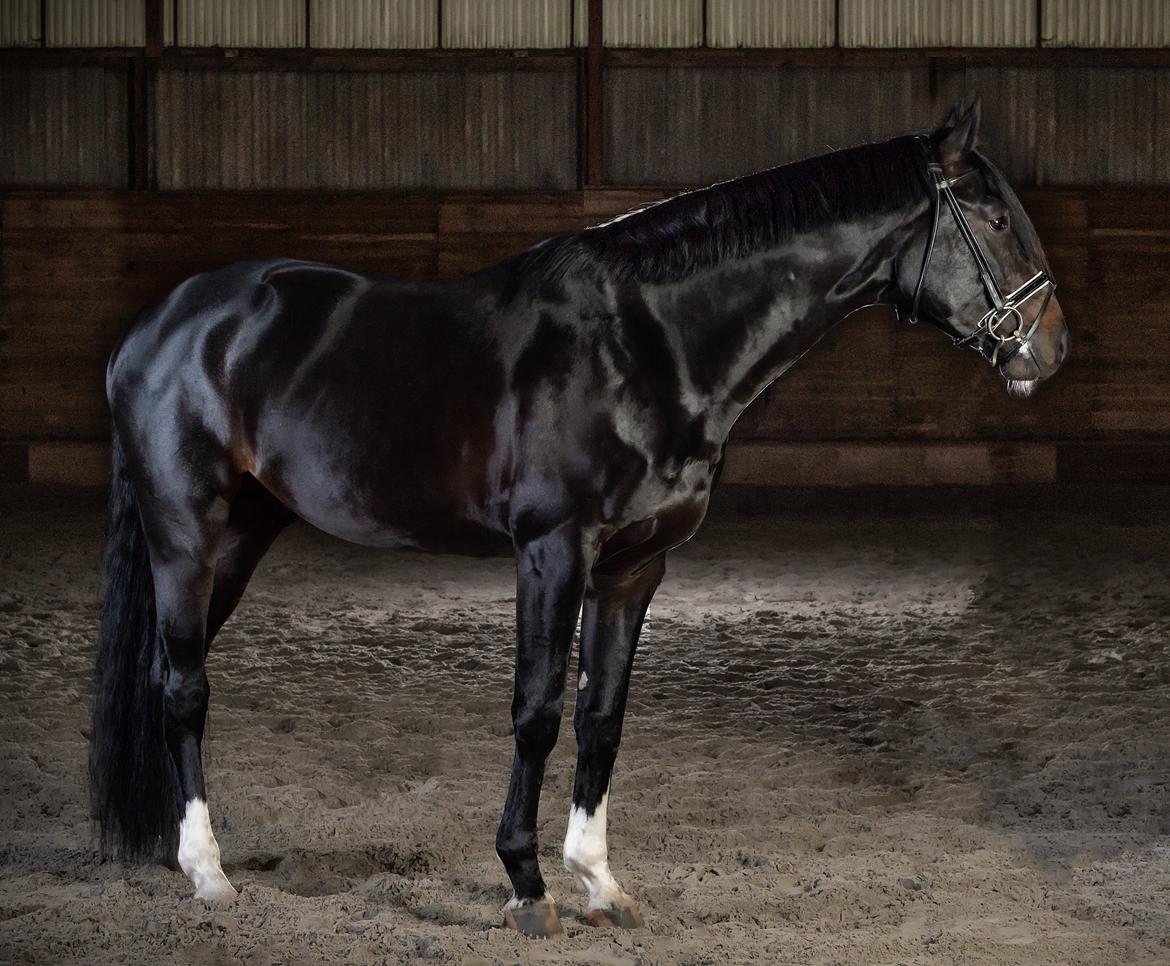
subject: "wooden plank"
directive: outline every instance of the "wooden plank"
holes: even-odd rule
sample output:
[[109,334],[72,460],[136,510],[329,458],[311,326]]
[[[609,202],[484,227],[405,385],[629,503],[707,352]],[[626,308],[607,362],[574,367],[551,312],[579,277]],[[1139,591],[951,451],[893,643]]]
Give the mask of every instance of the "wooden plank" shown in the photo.
[[0,444],[0,483],[9,484],[22,484],[28,482],[28,446],[24,444]]
[[887,67],[928,67],[940,65],[1046,68],[1156,68],[1170,66],[1170,50],[1163,48],[1131,49],[1105,48],[906,48],[832,48],[646,48],[636,49],[606,48],[605,63],[614,67],[651,69],[668,68],[744,68],[809,67],[825,69]]
[[586,121],[585,160],[585,184],[589,186],[601,185],[605,174],[604,147],[604,98],[604,0],[588,0],[588,37],[585,100]]
[[163,4],[167,0],[143,0],[145,7],[144,26],[145,38],[144,53],[146,57],[156,59],[162,56],[164,48],[164,27]]
[[[1015,66],[1037,68],[1156,68],[1170,66],[1170,48],[964,48],[857,49],[837,48],[752,48],[604,49],[605,64],[623,67],[773,67],[802,66],[822,68],[957,65]],[[304,48],[215,50],[165,47],[159,62],[165,68],[214,70],[283,71],[291,69],[313,71],[448,71],[458,73],[479,70],[559,70],[579,56],[575,50],[476,50],[454,49],[414,50],[333,50]],[[0,49],[0,66],[53,67],[104,64],[134,56],[139,48],[39,49]]]
[[108,445],[103,443],[67,443],[33,443],[28,448],[28,481],[35,484],[61,484],[90,486],[107,485],[111,477],[111,465]]
[[[277,255],[320,259],[382,276],[449,277],[499,261],[558,231],[598,221],[661,196],[663,188],[550,192],[222,192],[28,191],[0,196],[0,441],[101,438],[108,430],[101,376],[108,351],[140,306],[157,300],[190,274],[236,259]],[[1170,294],[1162,267],[1170,257],[1170,205],[1159,188],[1101,191],[1033,189],[1023,196],[1051,254],[1061,302],[1072,324],[1073,353],[1060,376],[1027,401],[1008,398],[998,377],[973,353],[950,349],[944,337],[930,327],[899,324],[884,310],[860,315],[843,324],[745,413],[734,433],[739,443],[928,446],[1119,444],[1170,440],[1170,327]],[[985,455],[965,455],[973,479],[1012,474]]]
[[[795,486],[826,485],[842,487],[880,485],[1007,485],[1036,482],[1162,484],[1170,483],[1170,444],[1064,444],[957,448],[949,445],[922,445],[879,453],[879,446],[851,444],[790,444],[785,446],[739,443],[729,447],[724,483],[763,486]],[[47,442],[28,444],[0,444],[0,480],[10,483],[25,482],[102,486],[109,482],[109,445],[104,439],[86,442]],[[923,471],[935,479],[923,479]]]
[[218,72],[167,70],[159,73],[156,116],[158,185],[166,189],[573,189],[578,183],[574,112],[574,61],[564,71],[538,72],[406,73]]
[[494,234],[555,235],[583,228],[583,206],[579,196],[573,194],[555,198],[505,202],[497,201],[453,201],[439,204],[438,227],[440,235],[479,234]]
[[799,486],[841,486],[874,485],[923,486],[948,484],[973,485],[1053,482],[1056,478],[1056,452],[1053,443],[927,443],[905,444],[848,442],[834,443],[800,443],[736,442],[728,447],[723,481],[730,484]]
[[1057,445],[1057,477],[1059,481],[1073,483],[1170,483],[1170,445],[1164,443],[1070,443]]

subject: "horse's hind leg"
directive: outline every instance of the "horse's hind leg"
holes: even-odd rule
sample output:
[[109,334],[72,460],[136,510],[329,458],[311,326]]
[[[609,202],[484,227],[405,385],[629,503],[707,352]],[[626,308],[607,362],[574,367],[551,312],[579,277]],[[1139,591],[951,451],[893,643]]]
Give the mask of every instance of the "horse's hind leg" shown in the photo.
[[175,767],[182,803],[178,855],[179,865],[196,886],[196,897],[211,901],[228,900],[237,895],[221,869],[218,846],[211,829],[201,757],[201,749],[210,689],[204,665],[208,608],[219,544],[229,518],[229,499],[210,469],[205,480],[183,479],[183,470],[168,478],[164,485],[143,488],[150,495],[141,500],[143,525],[150,552],[154,580],[158,638],[154,674],[162,686],[165,740]]
[[634,653],[646,611],[664,572],[664,556],[658,556],[637,573],[615,583],[590,590],[585,599],[582,616],[578,685],[574,721],[578,744],[578,757],[572,804],[564,849],[564,864],[587,893],[588,920],[594,925],[632,928],[643,925],[637,909],[610,872],[606,835],[607,801],[611,774],[618,750]]
[[295,514],[259,484],[253,477],[245,476],[239,489],[233,497],[226,530],[220,544],[207,620],[206,643],[207,648],[237,606],[255,569],[279,533],[295,518]]

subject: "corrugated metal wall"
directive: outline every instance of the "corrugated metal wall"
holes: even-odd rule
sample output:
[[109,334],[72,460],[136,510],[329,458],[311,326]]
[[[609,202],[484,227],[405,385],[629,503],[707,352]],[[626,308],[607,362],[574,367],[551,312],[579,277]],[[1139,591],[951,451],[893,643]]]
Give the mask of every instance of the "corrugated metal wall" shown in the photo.
[[1031,46],[1036,44],[1035,0],[840,0],[840,43],[847,47],[1012,46]]
[[0,68],[0,184],[95,186],[125,187],[127,166],[127,88],[124,70],[91,67],[69,67],[65,68]]
[[0,46],[6,47],[40,46],[40,11],[39,0],[6,0],[0,3]]
[[604,41],[607,46],[622,47],[671,47],[676,48],[700,46],[703,41],[702,0],[610,0],[604,7]]
[[1050,46],[1114,47],[1153,47],[1170,46],[1170,2],[1162,0],[1044,0],[1042,31],[1044,44]]
[[835,42],[836,0],[709,0],[707,42],[710,47],[789,48],[833,46]]
[[177,41],[178,46],[209,47],[303,47],[306,41],[305,0],[179,0],[178,10]]
[[[709,0],[705,41],[712,47],[831,47],[838,37],[845,47],[1033,46],[1037,43],[1036,0]],[[165,44],[192,47],[304,47],[308,18],[311,46],[325,48],[404,49],[434,47],[439,43],[438,0],[309,0],[309,17],[305,15],[306,0],[163,0]],[[556,48],[587,43],[588,0],[443,0],[443,45],[451,47]],[[1042,43],[1047,46],[1124,47],[1170,47],[1170,0],[1040,0]],[[606,0],[605,44],[616,47],[694,47],[704,43],[702,0]],[[70,47],[141,46],[144,41],[144,0],[46,0],[46,45]],[[0,0],[0,47],[40,45],[40,0]]]
[[310,8],[310,46],[320,48],[407,49],[435,47],[438,41],[438,0],[312,0]]
[[142,0],[46,0],[45,15],[46,45],[57,47],[108,47],[141,46],[145,41],[144,22],[144,5]]
[[160,74],[156,105],[157,180],[160,188],[571,188],[577,183],[575,70],[562,71],[377,73],[164,71]]
[[562,48],[571,46],[572,4],[567,0],[445,0],[443,7],[443,45],[454,48]]

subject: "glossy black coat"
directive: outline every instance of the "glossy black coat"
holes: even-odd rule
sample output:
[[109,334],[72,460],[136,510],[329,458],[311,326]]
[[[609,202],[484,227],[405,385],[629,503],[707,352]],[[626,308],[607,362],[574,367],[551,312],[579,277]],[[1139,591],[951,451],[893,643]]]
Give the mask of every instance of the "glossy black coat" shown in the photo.
[[[294,516],[358,544],[477,554],[513,553],[517,561],[517,661],[513,713],[517,757],[496,845],[520,901],[545,895],[537,859],[536,816],[544,763],[558,736],[570,644],[583,607],[581,665],[594,685],[577,698],[579,751],[574,803],[591,813],[609,785],[638,633],[670,548],[688,539],[702,522],[729,431],[746,406],[840,320],[867,304],[906,305],[921,260],[930,198],[922,171],[909,169],[898,204],[834,202],[838,217],[795,219],[784,231],[720,251],[702,240],[715,210],[735,210],[736,182],[691,197],[676,212],[668,203],[454,282],[424,283],[368,278],[329,266],[285,259],[246,263],[190,279],[134,325],[110,359],[107,386],[116,432],[137,497],[154,576],[166,730],[184,801],[205,794],[198,749],[207,700],[204,648],[235,605],[252,570],[276,534]],[[923,302],[925,313],[949,328],[971,327],[987,308],[956,231],[940,234]],[[963,199],[976,226],[1008,210],[1022,231],[986,235],[987,248],[1007,284],[1032,274],[1038,250],[1017,200],[994,193],[989,178],[970,178]],[[1014,359],[1004,378],[1030,387],[1056,370],[1066,350],[1063,319],[1053,299],[1029,359]],[[932,142],[945,165],[989,164],[973,156],[974,125],[969,118],[936,134]],[[803,190],[817,190],[817,162],[806,162],[799,182],[779,169],[767,191],[788,190],[799,214]],[[642,267],[623,262],[622,253],[645,237],[662,252],[635,254]],[[858,148],[851,171],[869,158]]]

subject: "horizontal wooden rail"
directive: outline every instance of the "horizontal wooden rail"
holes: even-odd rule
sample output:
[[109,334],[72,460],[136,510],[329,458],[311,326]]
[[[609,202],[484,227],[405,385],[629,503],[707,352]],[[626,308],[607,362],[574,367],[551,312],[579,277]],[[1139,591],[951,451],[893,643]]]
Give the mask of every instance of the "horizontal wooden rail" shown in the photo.
[[[861,441],[790,443],[733,440],[727,450],[723,485],[760,487],[963,486],[1111,483],[1170,484],[1170,441],[1127,443],[1087,443],[1056,441],[928,441],[905,443]],[[101,441],[56,441],[23,443],[0,443],[0,481],[7,483],[58,484],[82,486],[104,486],[110,478],[109,444]]]
[[[1170,48],[1001,48],[604,48],[602,56],[606,67],[903,67],[951,64],[1028,67],[1147,68],[1170,67]],[[586,47],[538,49],[389,49],[249,48],[166,48],[158,59],[160,68],[242,70],[414,71],[519,70],[559,69],[587,55]],[[83,65],[130,59],[144,48],[0,48],[0,67]]]

